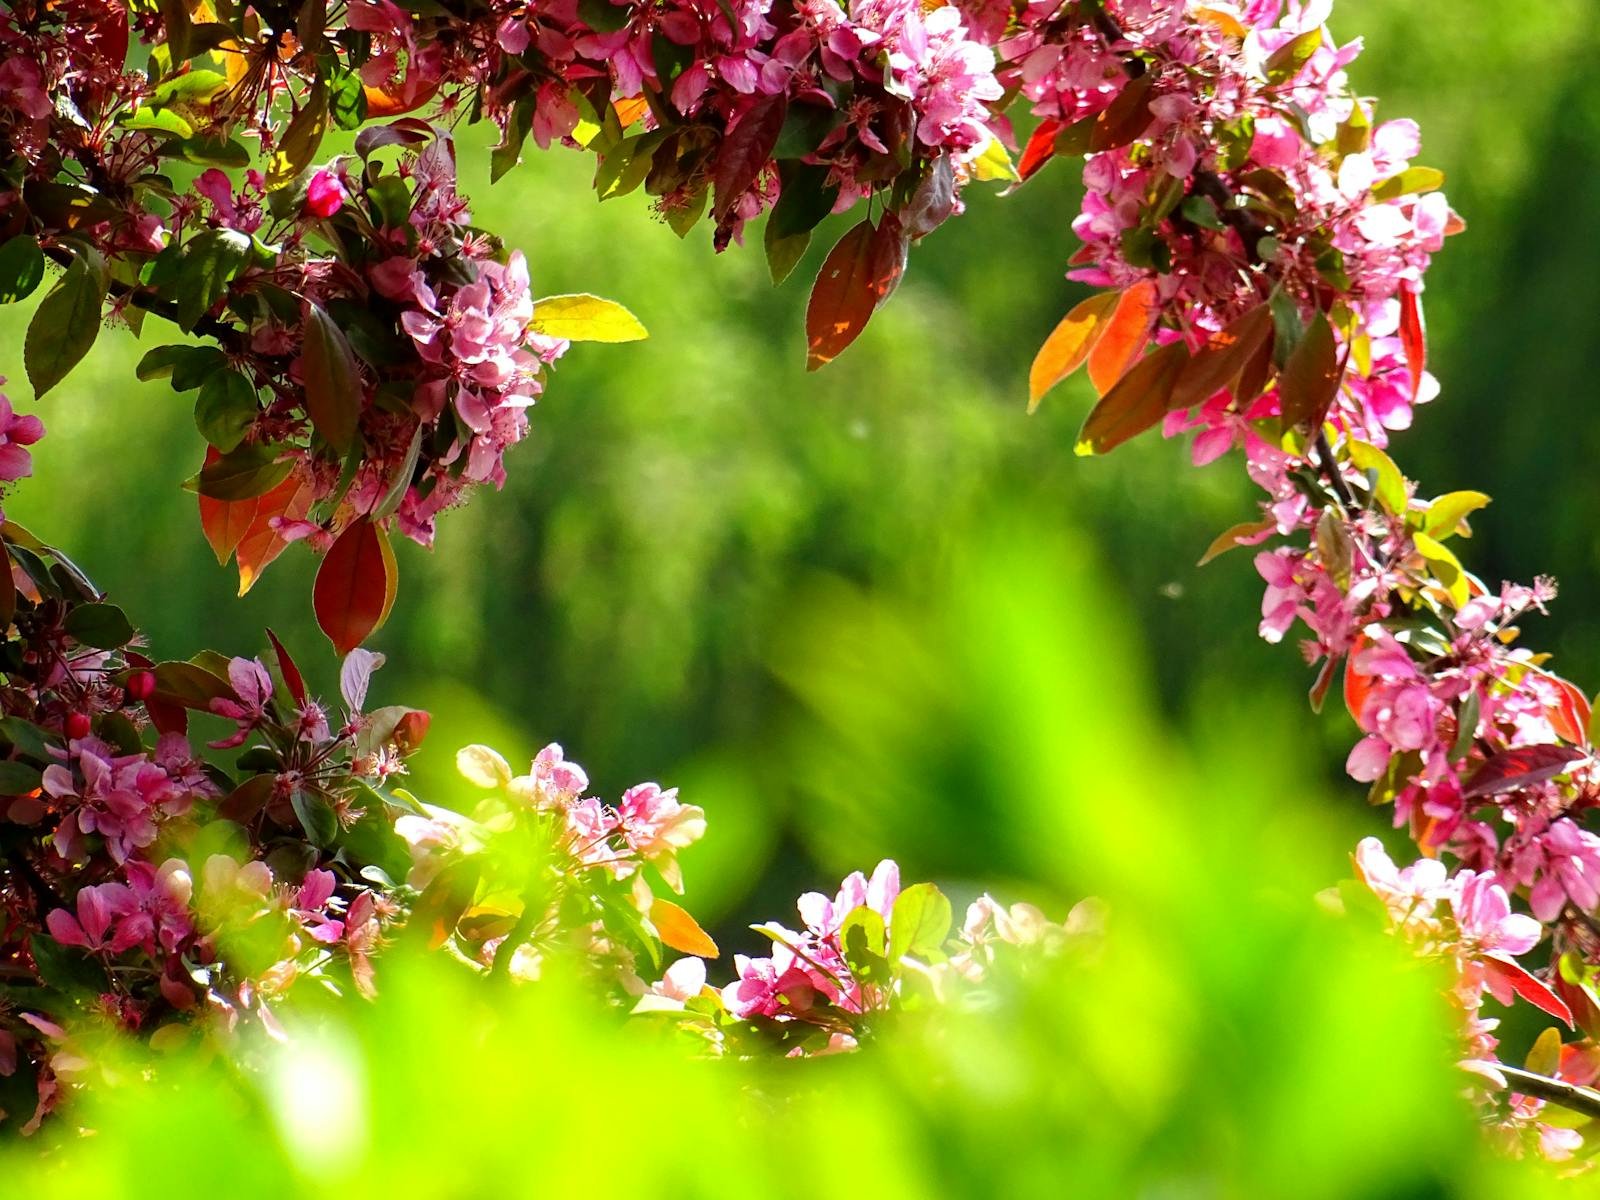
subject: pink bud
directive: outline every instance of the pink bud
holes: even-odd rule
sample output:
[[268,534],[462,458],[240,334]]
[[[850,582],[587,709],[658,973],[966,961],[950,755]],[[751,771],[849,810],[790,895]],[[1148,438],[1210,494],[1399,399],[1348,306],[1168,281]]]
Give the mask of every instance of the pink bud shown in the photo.
[[344,191],[336,176],[328,170],[320,170],[313,176],[308,186],[304,210],[305,215],[315,219],[326,219],[338,212],[343,205]]
[[135,671],[127,678],[126,690],[130,698],[141,703],[149,699],[155,690],[156,682],[155,675],[149,671]]
[[90,734],[92,726],[90,718],[87,714],[80,712],[71,712],[65,719],[65,732],[69,739],[76,740],[86,737]]

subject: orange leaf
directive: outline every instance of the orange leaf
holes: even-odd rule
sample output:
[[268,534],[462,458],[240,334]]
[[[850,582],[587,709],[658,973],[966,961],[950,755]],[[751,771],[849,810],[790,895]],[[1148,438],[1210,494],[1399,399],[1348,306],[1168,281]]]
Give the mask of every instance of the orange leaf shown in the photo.
[[362,517],[347,527],[330,548],[317,574],[313,591],[314,608],[319,626],[330,639],[340,657],[357,647],[382,624],[394,597],[394,561],[385,536],[367,519]]
[[1088,357],[1108,317],[1120,299],[1120,293],[1108,292],[1094,295],[1079,303],[1064,317],[1047,338],[1035,356],[1029,372],[1029,412],[1035,411],[1043,396],[1057,384],[1077,370]]
[[1590,702],[1583,692],[1568,680],[1537,668],[1529,668],[1536,674],[1557,687],[1560,697],[1555,704],[1546,706],[1546,716],[1556,734],[1564,740],[1576,746],[1588,746],[1588,728],[1592,713]]
[[1159,348],[1132,367],[1092,410],[1079,433],[1075,451],[1079,454],[1105,453],[1156,424],[1165,416],[1174,384],[1188,356],[1185,347],[1178,341]]
[[868,220],[861,221],[843,236],[824,262],[808,302],[806,321],[808,341],[807,370],[814,370],[836,358],[861,333],[875,308],[895,289],[905,267],[906,239],[896,216],[886,213],[876,230]]
[[655,898],[652,904],[650,918],[664,944],[674,950],[704,958],[716,958],[719,954],[719,948],[685,909],[667,899]]
[[612,106],[623,129],[626,129],[642,118],[649,110],[648,100],[642,95],[634,98],[621,98],[614,100]]
[[1154,281],[1142,281],[1123,291],[1114,311],[1091,351],[1088,360],[1089,374],[1098,394],[1106,395],[1143,351],[1155,322],[1157,306],[1157,290]]
[[309,483],[301,483],[293,475],[256,500],[251,523],[237,545],[237,561],[239,573],[239,595],[243,596],[251,589],[267,566],[287,548],[288,544],[269,524],[272,519],[279,516],[293,520],[302,519],[310,509],[315,491]]
[[1273,325],[1269,306],[1261,304],[1238,317],[1225,328],[1213,335],[1184,368],[1174,388],[1170,403],[1173,409],[1187,409],[1207,400],[1218,391],[1231,385],[1261,348],[1273,335]]
[[433,97],[439,85],[439,79],[424,80],[418,72],[413,72],[393,88],[364,87],[367,104],[367,119],[373,119],[394,116],[413,111],[425,104]]
[[[238,501],[225,501],[201,495],[197,498],[203,532],[221,566],[227,563],[246,534],[255,517],[261,496]],[[215,447],[207,447],[205,465],[209,466],[222,457]]]
[[1367,699],[1374,687],[1374,678],[1357,672],[1355,662],[1359,655],[1372,644],[1370,639],[1358,633],[1350,648],[1346,663],[1344,683],[1344,699],[1351,716],[1359,724]]

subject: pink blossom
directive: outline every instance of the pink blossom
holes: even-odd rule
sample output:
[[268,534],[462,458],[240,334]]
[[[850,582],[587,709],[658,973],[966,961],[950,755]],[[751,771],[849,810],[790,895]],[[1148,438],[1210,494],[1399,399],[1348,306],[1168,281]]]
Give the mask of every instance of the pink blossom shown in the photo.
[[[4,394],[0,394],[0,481],[10,482],[32,475],[32,459],[25,447],[36,443],[44,434],[44,426],[37,416],[16,414],[9,400]],[[0,385],[4,385],[5,379],[0,376]]]

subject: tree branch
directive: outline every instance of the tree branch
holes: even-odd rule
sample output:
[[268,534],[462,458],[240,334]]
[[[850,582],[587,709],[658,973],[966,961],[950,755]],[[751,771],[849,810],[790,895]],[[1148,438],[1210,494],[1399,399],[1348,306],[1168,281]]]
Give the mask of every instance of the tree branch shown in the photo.
[[[167,320],[181,328],[176,305],[161,299],[142,289],[117,280],[111,280],[108,287],[108,294],[119,299],[125,299],[129,305]],[[209,337],[230,348],[236,348],[240,332],[233,326],[207,316],[201,318],[190,332],[202,337]],[[45,254],[59,265],[65,267],[70,266],[73,260],[71,252],[58,247],[47,247]]]
[[1495,1064],[1495,1068],[1507,1079],[1509,1091],[1534,1097],[1587,1116],[1600,1118],[1600,1091],[1503,1064]]

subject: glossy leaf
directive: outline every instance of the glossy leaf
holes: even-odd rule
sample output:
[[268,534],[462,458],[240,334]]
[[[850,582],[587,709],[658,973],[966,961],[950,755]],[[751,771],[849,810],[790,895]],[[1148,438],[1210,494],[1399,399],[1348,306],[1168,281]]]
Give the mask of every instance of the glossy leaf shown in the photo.
[[1352,439],[1348,444],[1348,451],[1351,462],[1360,469],[1370,473],[1374,479],[1374,493],[1379,502],[1393,515],[1404,515],[1408,506],[1408,494],[1405,480],[1398,467],[1384,451],[1367,443]]
[[1572,1010],[1549,987],[1508,956],[1498,952],[1492,952],[1484,956],[1483,964],[1491,977],[1498,978],[1509,986],[1521,997],[1550,1015],[1558,1018],[1570,1027],[1574,1024]]
[[1376,184],[1371,190],[1374,199],[1381,202],[1388,201],[1410,194],[1433,191],[1443,186],[1445,179],[1444,173],[1438,169],[1424,166],[1413,166]]
[[196,488],[201,496],[217,500],[236,501],[263,495],[279,485],[292,471],[292,462],[277,460],[277,448],[258,444],[247,444],[228,454],[207,461],[196,478]]
[[806,324],[808,341],[807,370],[815,370],[833,360],[861,334],[876,307],[893,291],[903,273],[905,260],[903,235],[893,214],[885,214],[877,228],[864,219],[845,234],[825,259],[807,305]]
[[533,322],[535,330],[545,335],[575,341],[618,343],[642,340],[648,337],[648,331],[627,308],[613,301],[587,294],[548,296],[535,303]]
[[1017,173],[1022,181],[1029,179],[1047,163],[1056,153],[1056,138],[1062,127],[1062,123],[1054,118],[1045,118],[1034,129],[1017,164]]
[[266,175],[267,190],[274,191],[287,185],[310,166],[316,155],[329,124],[328,94],[326,86],[319,78],[304,102],[294,115],[269,160]]
[[1029,412],[1035,411],[1044,395],[1079,368],[1086,360],[1123,296],[1117,292],[1105,292],[1089,297],[1074,307],[1051,332],[1035,356],[1029,372]]
[[321,306],[307,299],[302,306],[303,322],[302,367],[304,378],[306,410],[318,434],[338,453],[343,454],[349,450],[354,440],[363,403],[363,390],[354,355],[343,332]]
[[346,655],[380,627],[392,602],[394,578],[392,552],[388,550],[386,536],[366,518],[356,520],[337,538],[323,560],[316,577],[313,592],[314,609],[320,629],[329,637],[337,654]]
[[269,627],[266,632],[275,654],[283,681],[290,694],[298,704],[304,705],[307,699],[307,690],[301,673],[287,650],[274,632]]
[[104,259],[94,250],[80,248],[62,277],[40,303],[27,330],[24,346],[25,369],[37,396],[42,396],[55,387],[88,352],[97,338],[101,325],[101,304],[106,291],[107,277]]
[[1098,394],[1105,395],[1139,357],[1147,343],[1156,318],[1158,299],[1156,285],[1151,281],[1143,281],[1125,290],[1091,350],[1088,360],[1089,375]]
[[1174,342],[1159,348],[1133,366],[1111,390],[1104,395],[1086,419],[1075,446],[1075,453],[1082,455],[1105,453],[1140,433],[1158,424],[1167,412],[1169,400],[1178,375],[1187,359],[1187,352],[1181,343]]

